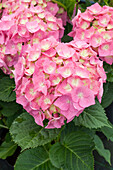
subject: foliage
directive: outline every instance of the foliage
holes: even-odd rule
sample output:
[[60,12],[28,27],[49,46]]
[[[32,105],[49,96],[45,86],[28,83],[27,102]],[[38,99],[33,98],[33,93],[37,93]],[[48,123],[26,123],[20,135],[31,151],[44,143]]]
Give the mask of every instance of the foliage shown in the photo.
[[9,156],[13,155],[13,154],[15,151],[17,147],[17,146],[13,141],[12,143],[11,141],[7,143],[5,142],[2,143],[0,149],[0,158],[5,159]]
[[29,170],[34,169],[38,170],[42,169],[51,170],[57,170],[57,168],[53,166],[51,162],[50,161],[48,151],[43,147],[38,147],[36,148],[27,150],[21,154],[18,158],[15,166],[15,170],[20,170],[20,166],[21,166],[21,170]]
[[111,127],[110,126],[108,123],[107,118],[105,114],[105,112],[103,108],[97,100],[96,103],[96,104],[89,107],[84,110],[82,114],[78,117],[75,117],[74,121],[75,125],[82,125],[91,129],[91,128],[95,128],[95,129],[105,126]]
[[76,0],[69,0],[71,1],[67,0],[51,0],[54,2],[63,7],[67,12],[69,17],[71,17],[72,16],[75,5],[78,1]]
[[79,131],[71,131],[70,133],[66,133],[65,136],[61,137],[61,139],[60,143],[57,142],[56,144],[51,147],[50,152],[50,159],[54,166],[58,167],[57,168],[70,169],[70,170],[78,168],[77,169],[79,170],[84,169],[82,170],[89,169],[93,169],[93,163],[94,165],[92,153],[93,146],[93,142],[90,136],[79,130]]
[[8,77],[2,77],[4,78],[0,79],[0,100],[7,102],[10,102],[15,100],[16,99],[15,92],[13,91],[15,87],[15,85],[13,79],[11,79]]
[[101,156],[103,156],[107,162],[111,165],[110,157],[111,157],[110,151],[106,149],[104,149],[104,146],[100,138],[96,135],[94,137],[95,148]]
[[108,107],[113,101],[113,83],[109,82],[105,84],[104,85],[104,91],[102,99],[101,104],[104,108]]
[[15,119],[10,128],[10,132],[14,141],[16,142],[23,150],[29,148],[33,147],[32,148],[49,143],[50,142],[57,137],[60,132],[60,129],[49,129],[51,130],[46,129],[43,127],[37,125],[34,121],[33,117],[31,116],[27,113],[22,113],[20,116]]
[[107,78],[108,83],[109,82],[113,82],[113,64],[111,65],[108,64],[104,62],[104,68],[106,72]]

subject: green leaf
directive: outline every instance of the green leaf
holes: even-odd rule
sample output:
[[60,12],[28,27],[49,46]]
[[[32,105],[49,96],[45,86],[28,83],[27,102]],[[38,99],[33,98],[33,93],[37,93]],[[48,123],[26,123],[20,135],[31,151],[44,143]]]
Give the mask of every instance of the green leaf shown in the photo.
[[85,134],[85,132],[79,131],[74,131],[76,132],[67,133],[67,135],[65,135],[60,143],[57,143],[52,146],[50,150],[50,159],[53,165],[58,168],[63,168],[66,170],[93,170],[94,163],[92,153],[93,145],[94,145],[92,140],[89,135]]
[[5,124],[8,126],[9,129],[15,119],[22,113],[19,109],[19,111],[14,114],[14,115],[7,117]]
[[104,67],[107,77],[107,81],[112,82],[113,82],[113,64],[111,65],[110,65],[105,62],[104,63]]
[[64,8],[67,12],[69,17],[71,18],[71,17],[73,13],[73,12],[75,6],[76,0],[52,0],[53,2],[58,4],[60,6]]
[[109,6],[108,1],[109,0],[104,0],[105,5]]
[[103,134],[107,137],[108,141],[110,139],[112,142],[113,140],[113,125],[110,123],[109,123],[111,127],[112,128],[107,127],[103,127],[101,128],[101,132],[103,132]]
[[85,11],[87,7],[92,5],[92,1],[90,0],[84,0],[84,3],[79,3],[79,7],[81,10],[81,12],[85,12]]
[[109,5],[109,6],[113,7],[113,1],[111,0],[110,0]]
[[94,136],[96,132],[96,129],[90,129],[83,126],[75,126],[74,122],[72,121],[67,124],[66,125],[64,129],[62,130],[61,139],[61,141],[64,137],[72,132],[78,131],[82,131],[83,133],[87,134],[93,139]]
[[5,76],[6,76],[0,68],[0,79],[4,77]]
[[3,128],[8,129],[8,127],[2,124],[0,124],[0,128]]
[[71,24],[67,22],[66,26],[65,27],[64,35],[62,39],[62,42],[69,42],[73,40],[73,38],[69,36],[68,37],[68,33],[72,31],[72,25]]
[[14,141],[20,146],[23,150],[27,148],[33,148],[38,146],[43,145],[50,142],[54,139],[56,138],[60,131],[60,129],[45,129],[45,128],[40,126],[36,124],[33,117],[26,112],[26,113],[21,114],[20,116],[15,119],[15,120],[12,124],[10,130],[10,132]]
[[8,118],[5,118],[5,122],[3,123],[8,127],[3,127],[5,128],[9,128],[14,120],[18,116],[22,113],[23,113],[23,109],[21,105],[17,104],[15,101],[11,102],[6,102],[0,101],[0,113]]
[[1,102],[0,100],[0,104],[2,107],[1,112],[4,116],[9,117],[15,114],[18,110],[22,108],[20,105],[15,102],[11,102],[5,103],[7,102]]
[[59,170],[53,166],[50,161],[48,153],[46,149],[43,148],[45,147],[36,147],[38,148],[30,149],[25,151],[21,154],[19,156],[16,162],[15,166],[15,170],[21,170],[19,169],[24,170]]
[[100,138],[96,135],[94,137],[95,148],[101,156],[103,156],[107,162],[111,165],[111,160],[110,162],[111,155],[110,151],[107,149],[105,149],[103,144]]
[[108,82],[104,84],[104,93],[102,99],[101,105],[105,108],[109,106],[113,101],[113,83]]
[[17,147],[17,143],[16,145],[15,143],[11,141],[7,143],[6,142],[6,141],[2,143],[0,147],[0,157],[1,159],[5,159],[9,156],[13,155],[13,154],[15,151]]
[[10,133],[8,132],[5,137],[5,142],[7,142],[7,143],[11,141],[12,139]]
[[16,98],[15,92],[13,91],[15,87],[14,80],[9,78],[10,77],[3,77],[0,81],[0,100],[7,102],[10,102],[15,100]]
[[78,126],[82,125],[86,127],[91,129],[92,128],[96,128],[94,129],[100,128],[104,126],[106,126],[111,127],[108,122],[108,118],[106,116],[105,112],[103,108],[97,100],[96,103],[96,104],[89,107],[84,110],[83,113],[80,114],[79,117],[75,117],[75,119],[73,120],[75,124],[76,125],[80,125]]

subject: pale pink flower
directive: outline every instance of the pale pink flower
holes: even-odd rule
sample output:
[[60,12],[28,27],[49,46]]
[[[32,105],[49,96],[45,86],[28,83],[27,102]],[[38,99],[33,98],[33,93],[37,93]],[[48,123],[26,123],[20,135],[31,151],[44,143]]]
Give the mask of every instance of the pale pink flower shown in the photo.
[[111,54],[112,46],[111,48],[111,43],[105,43],[101,45],[98,50],[100,56],[110,56]]
[[51,3],[53,2],[48,2],[47,5],[47,7],[46,7],[48,11],[54,15],[54,17],[57,13],[59,9],[57,4]]
[[98,19],[99,19],[98,24],[103,27],[107,27],[108,24],[110,20],[110,16],[107,14],[103,16],[100,15]]
[[91,22],[94,18],[88,11],[84,11],[86,12],[80,14],[81,18],[87,21]]
[[35,115],[33,115],[34,111],[32,114],[34,118],[36,123],[41,126],[43,126],[43,121],[45,118],[45,116],[41,110],[37,111],[34,112],[36,112]]
[[41,107],[43,111],[44,111],[50,107],[52,103],[55,98],[53,95],[44,95],[42,96],[41,96],[39,100],[39,104]]
[[33,77],[33,83],[35,87],[35,91],[36,90],[43,93],[43,94],[47,95],[47,89],[49,81],[46,81],[44,76],[45,75],[40,73],[38,76],[34,74]]
[[14,22],[13,20],[9,21],[10,20],[5,21],[1,21],[0,19],[0,31],[7,31],[13,26]]
[[94,105],[95,103],[95,98],[94,94],[91,90],[86,87],[82,86],[83,87],[79,87],[75,89],[74,88],[71,94],[72,96],[72,100],[76,103],[78,103],[80,107],[85,108],[91,105]]
[[58,85],[61,81],[62,80],[62,76],[59,74],[54,74],[50,75],[49,79],[51,83],[52,86]]
[[74,70],[74,68],[68,65],[67,65],[63,67],[61,67],[57,69],[58,73],[60,73],[61,76],[65,78],[69,77],[73,74]]
[[67,46],[69,45],[63,43],[61,44],[59,44],[56,48],[56,52],[57,50],[58,55],[65,59],[71,58],[74,54],[75,52],[73,48]]
[[105,42],[102,36],[98,34],[95,34],[91,36],[89,42],[91,45],[91,46],[95,47],[95,48],[99,46],[103,43]]
[[86,8],[88,9],[90,13],[94,14],[98,14],[102,11],[102,7],[97,3],[96,3],[91,6]]
[[70,96],[64,95],[60,97],[54,102],[54,105],[60,108],[61,110],[61,114],[65,116],[67,119],[68,120],[69,118],[69,120],[75,116],[78,112],[78,110],[74,108],[73,103],[73,102]]
[[71,86],[69,83],[68,84],[66,78],[62,83],[58,85],[56,91],[60,92],[60,94],[66,94],[71,93],[73,88]]
[[56,68],[56,63],[48,59],[46,59],[43,64],[43,68],[45,73],[50,74],[56,73],[55,72]]
[[62,125],[64,125],[64,121],[65,119],[62,115],[61,117],[57,117],[52,119],[48,122],[48,125],[44,128],[50,129],[57,128],[61,128]]
[[39,25],[37,21],[33,21],[26,23],[26,28],[27,28],[29,32],[34,33],[38,31],[39,29]]
[[26,87],[25,92],[25,97],[26,97],[28,101],[32,101],[36,96],[37,94],[35,90],[34,91],[34,87],[33,83],[29,83]]

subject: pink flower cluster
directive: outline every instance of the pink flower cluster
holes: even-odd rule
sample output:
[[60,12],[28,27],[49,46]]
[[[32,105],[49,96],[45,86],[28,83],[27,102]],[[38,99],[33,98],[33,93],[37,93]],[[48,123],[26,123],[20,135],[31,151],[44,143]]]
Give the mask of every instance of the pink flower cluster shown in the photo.
[[59,8],[57,4],[51,2],[51,0],[2,0],[3,13],[0,22],[0,68],[6,73],[14,76],[16,85],[16,102],[22,105],[24,109],[34,117],[35,121],[38,125],[45,126],[44,120],[49,121],[45,128],[59,128],[64,125],[64,121],[70,122],[76,116],[83,112],[85,108],[95,104],[95,96],[101,102],[103,91],[103,84],[106,80],[106,75],[103,66],[103,61],[100,61],[96,52],[98,52],[101,58],[111,64],[113,60],[110,57],[113,50],[112,49],[109,56],[107,49],[112,46],[112,34],[113,26],[111,29],[112,21],[112,8],[106,6],[102,8],[97,4],[88,8],[86,12],[82,14],[79,12],[77,16],[73,20],[73,31],[70,33],[75,39],[69,43],[61,43],[60,41],[64,33],[64,29],[63,25],[66,25],[67,17],[67,13],[61,8]]
[[98,3],[95,3],[95,4],[89,7],[87,7],[86,11],[82,13],[79,11],[77,15],[77,16],[74,17],[72,21],[73,25],[73,29],[71,33],[68,34],[73,37],[76,40],[81,40],[86,42],[90,45],[92,46],[93,50],[95,50],[98,54],[100,58],[101,59],[109,64],[112,64],[113,62],[113,7],[105,6],[101,7]]
[[[0,21],[0,67],[5,73],[10,74],[13,67],[17,62],[22,49],[22,46],[29,43],[30,40],[32,44],[33,44],[37,43],[43,39],[52,36],[57,40],[60,41],[64,33],[64,28],[62,23],[66,24],[66,18],[67,16],[65,11],[61,9],[59,9],[58,5],[51,2],[46,2],[46,0],[17,0],[19,1],[13,0],[3,0],[2,4],[3,8],[5,8],[3,11],[2,17]],[[62,21],[61,17],[62,19],[63,17],[63,22]]]
[[24,106],[22,107],[33,116],[37,124],[43,126],[43,121],[48,118],[48,124],[45,128],[60,128],[64,124],[64,120],[67,120],[67,123],[71,121],[74,117],[79,115],[85,108],[91,105],[95,104],[95,99],[96,95],[100,102],[103,92],[103,84],[106,80],[106,75],[103,68],[103,62],[99,60],[95,52],[91,49],[89,45],[84,42],[78,41],[73,41],[69,43],[63,43],[56,41],[53,36],[43,40],[36,44],[33,44],[32,41],[28,44],[23,47],[21,55],[18,62],[15,66],[14,74],[15,78],[16,86],[16,102]]
[[52,14],[58,18],[61,18],[64,26],[65,24],[66,26],[67,18],[67,12],[64,10],[65,9],[59,6],[55,3],[52,3],[51,0],[17,0],[19,1],[15,0],[2,0],[2,4],[1,4],[4,9],[4,13],[5,15],[9,15],[15,12],[16,12],[17,9],[20,8],[21,5],[25,7],[27,9],[31,7],[32,6],[40,6],[44,9],[48,11]]

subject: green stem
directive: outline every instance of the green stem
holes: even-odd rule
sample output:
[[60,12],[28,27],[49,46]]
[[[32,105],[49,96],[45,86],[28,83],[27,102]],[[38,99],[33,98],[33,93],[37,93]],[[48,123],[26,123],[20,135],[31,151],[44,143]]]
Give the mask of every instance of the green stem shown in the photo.
[[0,124],[0,128],[3,128],[8,129],[8,127],[4,125]]
[[105,0],[104,1],[104,3],[108,6],[109,6],[108,2]]
[[61,132],[64,130],[65,126],[65,124],[61,129],[57,137],[56,141],[59,142],[61,136]]
[[56,0],[52,0],[52,2],[56,3],[60,6],[64,8],[66,10],[67,10],[66,6],[60,2]]
[[78,12],[78,10],[79,2],[77,2],[76,5],[76,16]]

